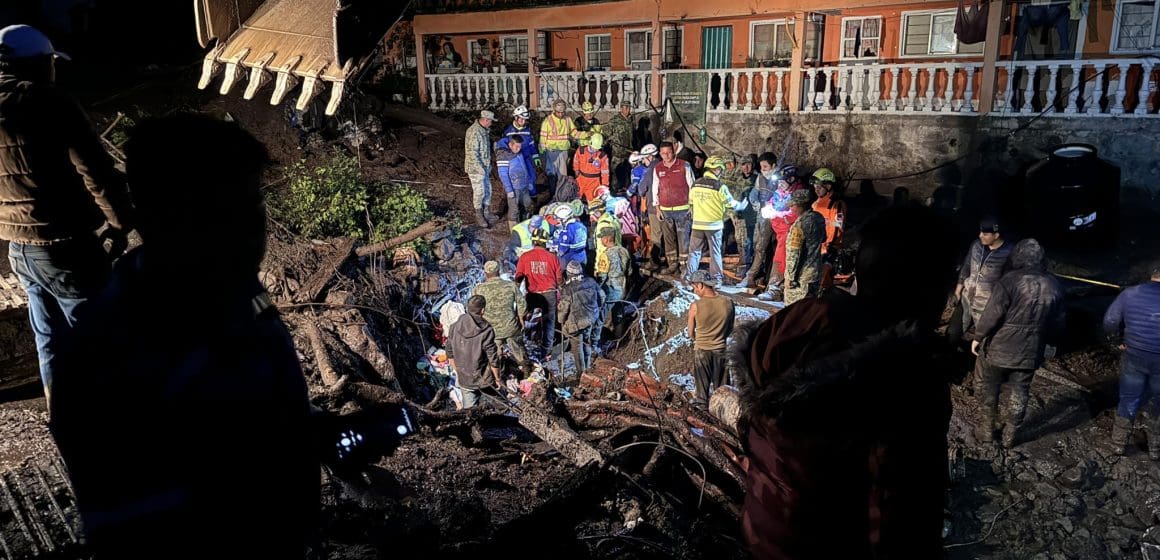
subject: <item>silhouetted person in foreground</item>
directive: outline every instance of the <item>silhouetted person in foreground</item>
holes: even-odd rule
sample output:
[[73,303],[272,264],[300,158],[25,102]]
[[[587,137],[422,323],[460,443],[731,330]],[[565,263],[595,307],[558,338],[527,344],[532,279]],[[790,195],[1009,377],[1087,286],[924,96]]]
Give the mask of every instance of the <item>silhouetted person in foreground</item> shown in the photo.
[[856,266],[856,296],[835,289],[790,305],[761,324],[735,333],[734,360],[739,365],[737,382],[742,389],[742,438],[750,461],[747,493],[743,508],[743,531],[755,559],[876,558],[942,558],[942,517],[946,479],[946,436],[951,410],[948,384],[937,361],[945,345],[934,332],[954,277],[954,240],[930,210],[919,207],[887,208],[864,226]]
[[126,147],[128,175],[144,244],[118,260],[110,286],[88,307],[57,378],[51,427],[74,484],[85,534],[96,558],[301,558],[316,524],[319,504],[319,464],[309,425],[310,408],[305,381],[288,333],[256,277],[265,249],[265,213],[258,180],[267,158],[264,146],[236,125],[201,116],[187,115],[148,121],[135,128]]

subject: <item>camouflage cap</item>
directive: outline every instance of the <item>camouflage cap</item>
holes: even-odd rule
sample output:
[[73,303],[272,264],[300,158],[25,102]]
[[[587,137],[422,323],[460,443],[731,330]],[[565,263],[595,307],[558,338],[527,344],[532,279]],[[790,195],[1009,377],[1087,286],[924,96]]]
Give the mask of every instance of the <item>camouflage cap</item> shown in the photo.
[[616,233],[615,229],[611,227],[605,227],[600,229],[596,236],[599,238],[614,238]]
[[805,189],[800,189],[793,192],[790,196],[788,204],[792,206],[803,206],[808,207],[812,201],[812,197],[809,190]]
[[485,274],[498,274],[500,266],[498,262],[493,260],[488,260],[483,266],[483,270]]

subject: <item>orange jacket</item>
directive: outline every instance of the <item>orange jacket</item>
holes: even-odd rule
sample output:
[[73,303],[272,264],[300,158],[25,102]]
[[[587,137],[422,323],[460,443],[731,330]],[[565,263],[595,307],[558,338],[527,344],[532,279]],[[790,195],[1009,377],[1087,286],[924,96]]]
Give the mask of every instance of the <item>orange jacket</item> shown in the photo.
[[609,186],[610,170],[609,159],[601,150],[593,151],[587,147],[583,147],[576,150],[573,159],[573,166],[581,197],[587,200],[592,200],[594,192],[599,186]]
[[843,237],[846,212],[846,203],[840,199],[835,199],[832,194],[818,198],[813,204],[812,209],[821,214],[825,220],[826,240],[822,247],[822,253],[826,254],[830,247],[840,245]]

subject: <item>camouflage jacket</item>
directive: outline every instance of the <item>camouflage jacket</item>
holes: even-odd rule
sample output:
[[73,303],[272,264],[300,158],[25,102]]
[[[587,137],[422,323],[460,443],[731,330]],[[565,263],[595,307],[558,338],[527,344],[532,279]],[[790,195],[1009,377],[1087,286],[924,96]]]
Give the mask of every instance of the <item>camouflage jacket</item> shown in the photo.
[[808,210],[795,221],[788,232],[786,244],[786,262],[785,277],[787,288],[798,290],[806,289],[810,294],[815,293],[820,277],[822,262],[821,246],[826,242],[825,219],[814,210]]
[[610,147],[613,158],[622,160],[627,159],[632,150],[632,139],[633,127],[630,120],[618,114],[611,119],[609,123],[603,126],[603,133],[606,139],[605,144]]
[[522,318],[526,311],[526,302],[517,285],[513,282],[499,278],[492,278],[477,286],[473,291],[473,295],[481,295],[487,300],[483,315],[495,330],[495,338],[500,339],[516,337],[522,333]]
[[465,137],[465,143],[464,147],[465,155],[464,170],[470,176],[483,176],[489,174],[492,163],[492,156],[490,132],[476,121],[468,128]]
[[602,268],[600,259],[598,259],[596,268],[604,270],[603,276],[605,281],[613,287],[624,290],[631,260],[631,257],[626,249],[618,244],[605,250],[602,257],[605,263]]
[[[754,187],[756,176],[752,175],[747,178],[742,174],[739,165],[732,170],[726,171],[722,177],[722,181],[727,187],[731,195],[734,199],[739,201],[748,199],[751,189]],[[743,211],[730,211],[731,215],[743,214],[747,212],[754,213],[756,210],[748,206]]]

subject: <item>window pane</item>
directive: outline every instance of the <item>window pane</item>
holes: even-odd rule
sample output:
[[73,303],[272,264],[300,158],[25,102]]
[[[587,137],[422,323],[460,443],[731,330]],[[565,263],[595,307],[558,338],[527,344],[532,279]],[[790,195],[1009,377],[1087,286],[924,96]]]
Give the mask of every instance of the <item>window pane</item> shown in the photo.
[[611,67],[611,52],[605,52],[600,54],[599,59],[599,66],[604,67]]
[[643,61],[647,59],[646,32],[631,32],[629,35],[629,62],[639,61]]
[[537,58],[542,59],[546,59],[550,58],[548,47],[548,39],[546,33],[537,33]]
[[873,58],[878,56],[879,50],[879,39],[864,39],[862,40],[861,51],[861,57]]
[[853,58],[857,56],[855,49],[855,42],[852,40],[845,40],[843,43],[843,52],[842,56],[848,58]]
[[600,38],[600,49],[606,51],[611,51],[611,36],[604,36]]
[[954,32],[954,27],[955,15],[951,14],[938,14],[933,17],[933,21],[931,29],[930,54],[954,54],[957,42],[957,38]]
[[1125,2],[1121,4],[1121,11],[1119,21],[1118,47],[1122,49],[1145,49],[1151,47],[1155,40],[1151,35],[1153,30],[1153,20],[1155,16],[1155,0],[1147,1]]
[[788,59],[792,57],[792,42],[788,30],[788,26],[779,23],[776,27],[776,43],[775,58],[780,59]]
[[880,18],[868,18],[863,20],[862,29],[862,34],[863,38],[876,38],[880,36]]
[[768,60],[774,58],[774,24],[762,24],[753,26],[753,57],[758,60]]
[[857,37],[859,32],[859,28],[861,24],[861,20],[846,20],[844,26],[844,32],[843,37],[847,39],[853,39]]

